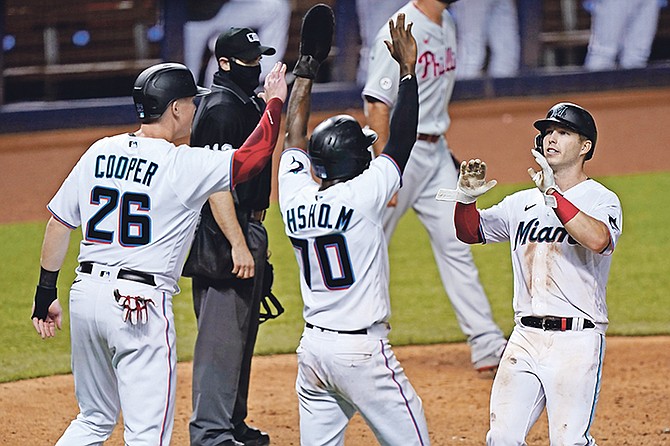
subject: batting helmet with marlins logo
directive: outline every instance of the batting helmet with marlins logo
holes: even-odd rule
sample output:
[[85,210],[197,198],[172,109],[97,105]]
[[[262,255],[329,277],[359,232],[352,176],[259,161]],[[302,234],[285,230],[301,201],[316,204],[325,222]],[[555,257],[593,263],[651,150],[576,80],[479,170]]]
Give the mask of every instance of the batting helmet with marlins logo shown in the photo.
[[193,75],[186,66],[176,63],[161,63],[145,69],[136,79],[133,90],[133,98],[137,115],[143,124],[150,123],[158,119],[165,111],[170,103],[178,99],[195,96],[205,96],[210,90],[196,85]]
[[536,147],[542,148],[542,139],[549,125],[557,124],[563,126],[580,134],[590,140],[592,144],[590,149],[585,158],[587,160],[591,159],[595,149],[597,137],[597,132],[594,119],[590,113],[585,109],[573,103],[562,102],[555,105],[548,111],[545,119],[535,121],[533,126],[541,132],[536,139]]
[[327,180],[345,180],[355,177],[368,167],[372,158],[372,153],[369,148],[377,140],[377,134],[372,131],[364,132],[357,121],[349,115],[338,115],[327,119],[318,125],[314,130],[309,141],[308,149],[316,177]]

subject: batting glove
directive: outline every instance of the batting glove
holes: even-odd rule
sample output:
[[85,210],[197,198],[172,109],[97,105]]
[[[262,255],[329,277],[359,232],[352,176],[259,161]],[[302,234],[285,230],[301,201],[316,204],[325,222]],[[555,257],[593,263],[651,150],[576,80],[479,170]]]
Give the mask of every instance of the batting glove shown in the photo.
[[552,195],[547,194],[548,191],[552,189],[562,194],[562,192],[555,182],[554,174],[545,157],[537,150],[533,149],[531,152],[537,163],[542,169],[541,171],[535,171],[532,167],[528,169],[528,173],[540,191],[544,194],[545,204],[553,208],[557,207],[556,198]]
[[468,162],[463,161],[460,166],[460,172],[456,190],[446,189],[439,189],[435,198],[439,201],[454,201],[466,204],[470,204],[475,202],[477,198],[490,190],[497,184],[497,180],[486,181],[486,164],[477,158]]

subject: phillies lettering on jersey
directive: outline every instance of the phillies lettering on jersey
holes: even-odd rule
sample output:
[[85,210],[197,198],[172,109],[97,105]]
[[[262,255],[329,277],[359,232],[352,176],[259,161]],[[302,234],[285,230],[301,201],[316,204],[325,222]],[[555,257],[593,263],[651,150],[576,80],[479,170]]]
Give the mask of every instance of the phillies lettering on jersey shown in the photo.
[[456,63],[453,49],[450,47],[445,50],[443,57],[437,57],[436,54],[431,51],[426,51],[418,57],[416,70],[417,76],[421,79],[425,79],[430,76],[438,77],[456,69]]
[[[409,2],[397,12],[406,14],[406,21],[414,24],[412,29],[417,43],[417,54],[416,73],[419,84],[419,115],[418,132],[433,135],[445,134],[450,124],[450,117],[448,113],[448,105],[453,91],[457,61],[456,30],[453,19],[447,9],[443,12],[441,25],[432,21],[417,8],[413,2]],[[396,63],[390,55],[383,40],[390,40],[388,26],[382,26],[371,49],[367,80],[361,95],[373,97],[392,107],[396,101],[399,82],[399,75]]]

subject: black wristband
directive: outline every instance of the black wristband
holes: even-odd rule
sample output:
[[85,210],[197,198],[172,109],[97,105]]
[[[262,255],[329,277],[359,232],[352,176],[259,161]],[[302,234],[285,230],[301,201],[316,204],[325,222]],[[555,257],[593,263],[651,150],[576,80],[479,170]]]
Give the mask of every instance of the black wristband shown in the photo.
[[39,285],[37,285],[34,303],[34,310],[31,319],[36,318],[40,320],[46,320],[48,314],[48,310],[51,303],[57,299],[57,289],[54,287],[46,287]]
[[54,271],[49,271],[40,266],[40,275],[38,285],[42,287],[52,288],[56,288],[58,275],[60,270]]
[[301,55],[298,60],[293,70],[293,74],[298,77],[307,78],[312,80],[316,78],[320,64],[320,62],[311,55]]

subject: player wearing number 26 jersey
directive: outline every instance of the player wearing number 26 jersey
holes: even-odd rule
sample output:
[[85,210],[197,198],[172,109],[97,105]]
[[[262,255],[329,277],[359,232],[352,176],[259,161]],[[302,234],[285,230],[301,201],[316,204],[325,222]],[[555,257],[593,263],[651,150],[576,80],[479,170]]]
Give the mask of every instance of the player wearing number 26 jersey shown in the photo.
[[81,225],[82,233],[76,278],[70,290],[69,303],[73,377],[80,413],[70,424],[56,444],[62,446],[103,444],[111,435],[123,408],[125,445],[170,445],[176,399],[176,336],[172,308],[172,296],[179,291],[177,284],[202,206],[213,192],[226,190],[260,172],[271,156],[278,136],[282,105],[286,95],[285,66],[277,66],[265,81],[269,100],[262,120],[242,147],[235,151],[213,151],[173,143],[188,136],[196,107],[194,98],[209,92],[197,86],[190,71],[182,64],[164,63],[146,69],[136,79],[133,96],[141,126],[135,132],[104,138],[96,142],[85,152],[48,205],[52,216],[47,224],[41,256],[41,271],[34,302],[33,325],[42,338],[52,337],[61,325],[62,309],[57,298],[56,281],[67,252],[72,231]]

